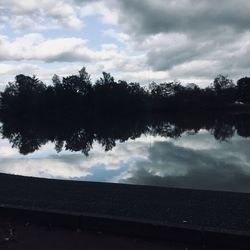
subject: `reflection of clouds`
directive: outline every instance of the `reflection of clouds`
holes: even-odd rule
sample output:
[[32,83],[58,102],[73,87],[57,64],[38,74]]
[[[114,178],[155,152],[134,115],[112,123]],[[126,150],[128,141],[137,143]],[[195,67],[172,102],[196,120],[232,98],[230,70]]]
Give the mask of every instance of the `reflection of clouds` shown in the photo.
[[187,133],[180,138],[176,140],[171,140],[171,141],[174,145],[195,150],[202,150],[215,149],[221,146],[220,145],[217,141],[216,143],[215,140],[213,136],[208,136],[208,132],[203,131],[199,131],[199,133],[193,136],[184,136],[189,134]]
[[[250,144],[250,140],[240,138],[236,136],[231,139],[229,143],[215,141],[209,133],[203,133],[193,136],[185,136],[177,141],[155,142],[153,146],[149,149],[149,156],[147,160],[142,160],[138,161],[114,180],[123,183],[129,183],[151,185],[156,185],[191,188],[220,190],[243,191],[250,192],[250,156],[248,151]],[[203,147],[204,141],[209,143],[207,147]],[[200,147],[196,146],[204,139]]]
[[0,171],[4,173],[9,173],[28,176],[32,176],[50,178],[72,178],[76,176],[86,176],[90,174],[88,170],[79,165],[69,164],[71,163],[61,161],[53,157],[46,158],[22,159],[9,159],[0,161],[1,166],[0,167]]
[[9,142],[8,139],[1,139],[0,148],[0,156],[8,157],[15,156],[17,153],[18,155],[18,150],[14,148],[11,147]]
[[[71,153],[67,151],[64,151],[59,154],[56,154],[52,143],[45,145],[38,151],[27,156],[19,156],[17,150],[14,151],[10,158],[9,156],[12,149],[3,143],[6,148],[6,153],[3,153],[0,158],[0,171],[4,173],[9,173],[29,176],[33,176],[51,178],[70,178],[68,179],[84,177],[92,175],[92,169],[98,166],[100,166],[107,171],[112,170],[117,170],[122,166],[131,164],[139,159],[146,159],[148,155],[148,149],[150,146],[149,142],[153,142],[156,140],[160,140],[160,138],[155,138],[151,136],[143,136],[137,140],[130,140],[125,143],[118,143],[111,151],[105,152],[103,148],[97,143],[93,144],[93,149],[87,157],[80,153]],[[1,150],[2,143],[1,141],[0,148]]]
[[250,140],[235,136],[227,142],[217,142],[209,132],[202,131],[195,135],[189,135],[186,133],[180,138],[176,140],[170,138],[147,136],[142,136],[134,140],[129,140],[124,143],[117,142],[115,147],[110,151],[106,152],[98,143],[93,143],[93,148],[88,157],[80,153],[73,153],[68,151],[64,151],[59,154],[55,153],[54,146],[51,142],[41,147],[41,150],[26,156],[19,155],[16,149],[12,149],[6,140],[2,140],[0,144],[0,172],[24,175],[50,178],[81,179],[152,185],[206,189],[246,191],[250,192],[250,156],[249,152]]

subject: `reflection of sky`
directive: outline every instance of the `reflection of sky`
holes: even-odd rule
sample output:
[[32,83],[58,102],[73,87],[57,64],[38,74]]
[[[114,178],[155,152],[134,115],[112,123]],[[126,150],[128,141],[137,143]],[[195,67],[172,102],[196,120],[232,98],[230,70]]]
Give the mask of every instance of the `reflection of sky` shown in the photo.
[[52,143],[48,143],[39,150],[32,154],[25,156],[19,154],[17,149],[13,149],[8,142],[8,140],[0,140],[0,171],[4,173],[20,174],[21,175],[42,177],[51,178],[78,179],[82,179],[95,180],[98,175],[98,181],[107,181],[115,176],[128,169],[130,165],[139,160],[146,159],[151,140],[161,140],[161,138],[146,136],[134,140],[130,140],[125,143],[121,143],[117,142],[117,146],[107,153],[99,144],[95,143],[88,157],[87,157],[81,153],[75,152],[63,151],[59,154],[57,154]]
[[99,145],[95,142],[88,158],[81,153],[64,151],[59,154],[57,154],[52,143],[46,145],[34,153],[26,156],[19,155],[18,149],[12,149],[7,140],[0,140],[0,172],[50,178],[96,181],[114,182],[149,185],[155,185],[201,189],[224,190],[250,192],[250,156],[249,152],[250,140],[235,135],[229,142],[222,142],[216,141],[210,133],[202,129],[198,134],[194,135],[185,134],[180,138],[176,140],[168,138],[147,136],[144,135],[137,139],[128,141],[124,143],[118,143],[111,151],[107,152]]

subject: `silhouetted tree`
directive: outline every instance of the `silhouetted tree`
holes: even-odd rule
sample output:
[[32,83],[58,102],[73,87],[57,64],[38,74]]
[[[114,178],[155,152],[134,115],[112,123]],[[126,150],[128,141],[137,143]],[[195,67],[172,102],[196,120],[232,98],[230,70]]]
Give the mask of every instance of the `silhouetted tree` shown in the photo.
[[92,87],[89,74],[87,73],[85,68],[83,68],[79,71],[79,75],[73,75],[66,77],[65,76],[62,80],[62,88],[66,91],[78,94],[83,95],[83,96],[89,93]]
[[234,85],[233,80],[229,79],[228,76],[220,74],[221,75],[219,75],[214,79],[213,86],[216,92],[217,93],[218,93],[223,90],[226,89],[233,87],[234,87]]
[[43,95],[46,91],[46,85],[42,83],[39,79],[34,76],[32,77],[21,74],[16,76],[15,82],[11,83],[10,82],[3,92],[1,92],[1,108],[2,112],[10,113],[18,115],[28,113],[40,111],[43,107],[44,100],[43,99]]
[[246,77],[239,79],[237,82],[237,91],[238,89],[237,96],[237,100],[244,103],[250,103],[250,77]]
[[227,77],[229,76],[222,75],[220,74],[214,79],[213,86],[215,93],[215,94],[217,98],[217,102],[223,104],[234,103],[236,99],[236,87],[232,80]]

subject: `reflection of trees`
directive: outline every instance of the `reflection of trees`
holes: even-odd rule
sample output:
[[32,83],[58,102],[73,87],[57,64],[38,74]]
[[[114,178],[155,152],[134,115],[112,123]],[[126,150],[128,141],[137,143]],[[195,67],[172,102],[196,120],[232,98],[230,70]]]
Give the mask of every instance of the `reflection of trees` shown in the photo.
[[16,126],[8,126],[10,125],[4,123],[1,128],[1,133],[2,131],[3,138],[7,138],[12,145],[12,147],[17,148],[19,149],[20,153],[25,155],[33,152],[39,149],[40,147],[48,142],[48,139],[43,136],[42,131],[39,132],[41,132],[39,136],[37,135],[37,131],[36,129],[26,125],[19,128],[15,125]]
[[2,121],[1,131],[3,138],[7,138],[14,147],[19,149],[20,153],[25,154],[31,153],[39,149],[43,145],[50,141],[54,143],[56,151],[59,152],[64,148],[70,151],[80,151],[87,156],[92,147],[94,141],[95,141],[102,145],[105,151],[109,151],[116,145],[116,141],[124,142],[129,139],[135,139],[147,131],[147,124],[141,121],[137,122],[138,121],[125,118],[121,118],[116,121],[109,119],[99,118],[101,119],[94,119],[86,121],[82,120],[64,121],[66,120],[43,121],[39,120],[31,122],[27,120],[14,119]]
[[223,141],[225,141],[233,137],[233,136],[235,132],[235,128],[229,124],[223,123],[218,122],[212,132],[216,140]]
[[243,137],[250,137],[250,120],[248,116],[249,115],[241,115],[240,120],[239,118],[236,124],[236,128],[238,135],[242,136]]
[[183,133],[195,134],[201,129],[209,130],[214,136],[216,140],[222,141],[230,139],[236,131],[241,136],[250,137],[250,118],[246,115],[212,115],[206,116],[199,114],[186,116],[170,116],[166,117],[158,116],[136,116],[125,116],[100,118],[76,119],[71,121],[56,119],[46,121],[44,118],[39,120],[32,120],[31,118],[23,119],[2,119],[2,123],[1,132],[3,137],[9,140],[13,147],[18,148],[21,154],[28,154],[37,150],[48,142],[54,142],[56,151],[59,152],[63,149],[76,152],[81,152],[87,155],[91,149],[94,142],[98,142],[107,152],[116,146],[116,142],[124,142],[130,139],[135,139],[139,137],[143,134],[148,135],[168,137],[173,138],[177,138],[183,135]]
[[88,153],[92,147],[93,141],[94,139],[93,134],[89,133],[85,129],[81,129],[75,132],[66,139],[65,140],[65,148],[66,150],[75,151],[81,151],[86,155],[88,155]]
[[152,135],[158,135],[166,137],[175,138],[176,138],[180,137],[183,132],[185,132],[185,129],[182,128],[173,124],[166,122],[162,122],[158,125],[153,126],[151,131]]

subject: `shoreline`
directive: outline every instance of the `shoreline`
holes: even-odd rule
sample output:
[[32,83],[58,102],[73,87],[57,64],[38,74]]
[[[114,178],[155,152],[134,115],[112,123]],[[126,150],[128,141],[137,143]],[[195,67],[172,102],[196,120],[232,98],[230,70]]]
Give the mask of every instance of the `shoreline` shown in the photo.
[[244,193],[168,188],[162,187],[104,183],[59,180],[55,180],[32,177],[27,177],[5,174],[0,174],[0,210],[2,215],[10,216],[18,220],[29,220],[35,223],[42,224],[47,223],[64,227],[103,231],[118,234],[136,236],[146,238],[211,245],[225,245],[247,246],[250,242],[250,194]]

